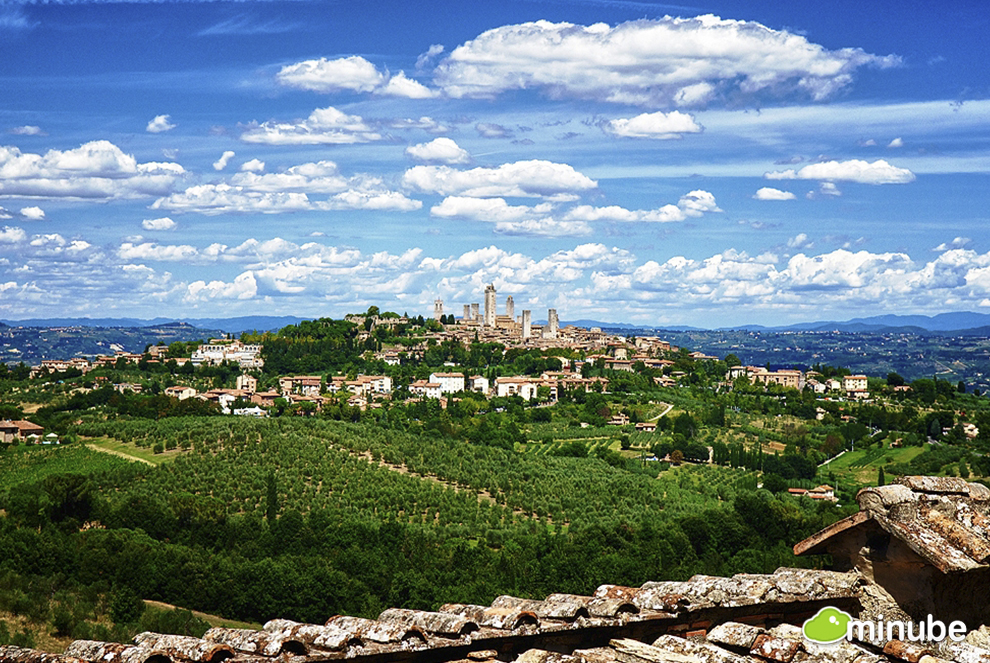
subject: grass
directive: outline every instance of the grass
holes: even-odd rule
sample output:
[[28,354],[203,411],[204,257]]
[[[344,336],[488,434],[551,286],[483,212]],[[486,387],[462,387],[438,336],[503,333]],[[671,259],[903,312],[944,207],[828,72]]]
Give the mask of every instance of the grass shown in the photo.
[[154,465],[159,465],[175,458],[184,452],[178,449],[163,452],[155,455],[151,447],[139,447],[133,444],[110,438],[93,438],[84,440],[86,445],[108,452],[117,456],[148,463]]
[[[212,627],[218,627],[259,630],[263,629],[260,623],[236,621],[210,614],[192,610],[192,614],[196,617],[204,620]],[[149,600],[144,600],[144,603],[148,606],[165,610],[170,610],[179,607],[164,602]]]
[[879,467],[885,467],[892,463],[906,463],[925,451],[925,447],[884,448],[879,454],[876,448],[870,448],[847,452],[821,468],[819,472],[819,480],[825,480],[826,475],[834,474],[840,482],[846,484],[853,483],[859,485],[875,485]]

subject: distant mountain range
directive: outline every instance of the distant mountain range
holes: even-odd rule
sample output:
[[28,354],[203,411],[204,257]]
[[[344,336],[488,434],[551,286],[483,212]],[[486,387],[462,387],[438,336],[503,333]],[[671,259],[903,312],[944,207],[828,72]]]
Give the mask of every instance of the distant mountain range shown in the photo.
[[[770,332],[828,332],[904,333],[930,335],[990,336],[990,314],[970,312],[950,312],[933,316],[915,315],[883,315],[839,321],[817,321],[780,326],[742,325],[716,329]],[[61,327],[140,328],[182,323],[203,329],[222,330],[228,333],[240,333],[246,331],[272,331],[309,319],[293,316],[243,316],[230,318],[186,318],[180,319],[160,318],[148,319],[126,318],[43,318],[20,320],[2,320],[8,326],[31,327]],[[594,327],[636,333],[659,329],[682,332],[691,331],[706,331],[702,327],[675,325],[654,327],[628,323],[617,323],[586,319],[561,321],[561,326],[572,325],[585,328]],[[546,324],[546,321],[534,321],[535,324]]]
[[185,318],[181,319],[167,318],[141,319],[133,318],[43,318],[19,320],[2,320],[5,324],[14,327],[91,327],[114,328],[136,328],[151,327],[182,323],[202,329],[219,330],[230,333],[239,333],[247,331],[272,331],[310,319],[293,316],[243,316],[231,318]]

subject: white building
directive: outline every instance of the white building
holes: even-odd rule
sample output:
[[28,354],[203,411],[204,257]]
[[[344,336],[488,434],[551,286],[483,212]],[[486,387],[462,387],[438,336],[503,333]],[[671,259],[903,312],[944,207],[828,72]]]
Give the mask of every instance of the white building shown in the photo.
[[191,355],[191,360],[194,366],[198,367],[203,364],[210,365],[219,365],[226,361],[236,363],[242,368],[246,369],[263,367],[264,363],[260,355],[263,346],[259,344],[249,345],[243,344],[239,341],[234,341],[230,343],[214,343],[201,345]]
[[467,389],[471,391],[487,394],[490,388],[490,384],[488,379],[479,375],[469,377],[467,384]]
[[442,394],[440,384],[423,380],[418,380],[409,385],[409,389],[412,394],[424,398],[431,398],[440,399]]
[[459,373],[432,373],[429,379],[430,383],[438,383],[441,387],[441,393],[446,394],[464,391],[465,387],[465,379],[463,374]]
[[517,395],[528,401],[537,397],[537,391],[539,386],[539,382],[524,376],[516,376],[512,377],[504,377],[496,378],[495,383],[496,397],[505,397]]

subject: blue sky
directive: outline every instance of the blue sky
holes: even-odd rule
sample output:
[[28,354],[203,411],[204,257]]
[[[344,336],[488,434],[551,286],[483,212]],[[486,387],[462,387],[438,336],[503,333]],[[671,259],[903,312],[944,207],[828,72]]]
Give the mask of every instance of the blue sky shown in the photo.
[[474,3],[201,2],[0,2],[0,318],[59,316],[211,317],[254,314],[338,317],[370,306],[429,315],[438,295],[456,315],[491,282],[538,318],[555,306],[563,319],[711,326],[957,310],[990,311],[990,73],[990,9],[982,2],[707,2],[681,5],[616,0]]

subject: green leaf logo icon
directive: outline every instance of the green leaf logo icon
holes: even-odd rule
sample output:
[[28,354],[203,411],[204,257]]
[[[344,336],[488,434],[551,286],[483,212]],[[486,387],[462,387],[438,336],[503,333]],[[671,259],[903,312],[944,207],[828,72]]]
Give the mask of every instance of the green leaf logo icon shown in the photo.
[[852,618],[850,614],[833,607],[825,607],[812,617],[803,623],[803,633],[807,639],[820,644],[828,644],[836,642],[842,639],[846,636],[848,624]]

